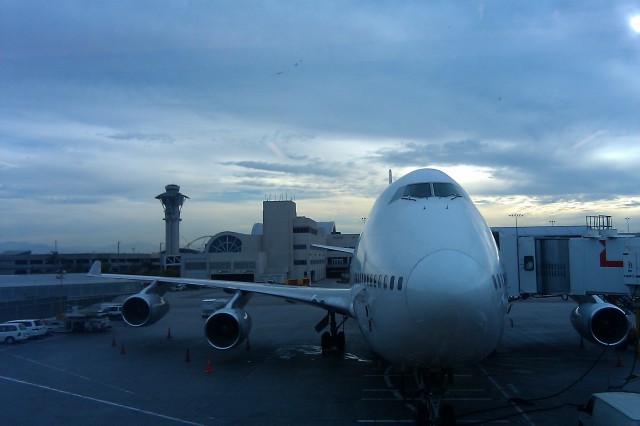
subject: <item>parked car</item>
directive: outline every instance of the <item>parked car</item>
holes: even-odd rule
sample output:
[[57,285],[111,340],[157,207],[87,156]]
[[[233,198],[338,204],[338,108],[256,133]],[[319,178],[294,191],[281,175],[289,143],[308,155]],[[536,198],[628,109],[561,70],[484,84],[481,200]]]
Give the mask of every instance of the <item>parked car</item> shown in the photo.
[[23,324],[15,323],[5,323],[0,325],[0,340],[8,344],[12,344],[17,341],[22,341],[28,339],[29,335],[26,328]]
[[38,337],[42,336],[46,334],[48,330],[44,323],[39,319],[24,319],[20,320],[11,320],[6,323],[11,323],[22,324],[26,327],[27,331],[31,337]]

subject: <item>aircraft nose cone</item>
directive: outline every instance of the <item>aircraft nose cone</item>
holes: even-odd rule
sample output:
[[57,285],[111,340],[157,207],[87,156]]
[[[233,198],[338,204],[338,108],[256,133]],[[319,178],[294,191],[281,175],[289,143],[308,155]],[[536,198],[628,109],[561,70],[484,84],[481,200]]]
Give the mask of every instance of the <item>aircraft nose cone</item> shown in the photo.
[[[407,303],[410,314],[416,323],[431,334],[445,334],[450,331],[471,325],[467,323],[470,316],[468,310],[473,309],[473,305],[481,302],[480,298],[485,293],[479,290],[485,286],[491,285],[491,277],[475,260],[466,254],[455,250],[441,250],[430,254],[419,261],[410,274],[407,285]],[[476,317],[476,325],[482,325],[483,319]]]

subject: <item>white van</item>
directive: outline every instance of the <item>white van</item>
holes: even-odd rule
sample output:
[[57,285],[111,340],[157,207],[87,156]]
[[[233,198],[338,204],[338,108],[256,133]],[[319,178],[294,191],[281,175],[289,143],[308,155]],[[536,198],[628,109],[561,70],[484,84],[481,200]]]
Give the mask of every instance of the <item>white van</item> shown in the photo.
[[109,317],[109,319],[121,319],[122,317],[122,304],[118,303],[102,303],[100,306],[101,311],[106,312]]
[[11,323],[22,324],[26,327],[27,331],[31,337],[39,337],[47,334],[48,329],[40,319],[24,319],[22,320],[14,320],[6,322]]
[[627,392],[605,392],[593,394],[582,411],[579,425],[608,426],[640,426],[640,394]]
[[25,326],[21,324],[9,323],[0,324],[0,340],[8,344],[11,344],[17,341],[27,340],[29,337],[27,330]]

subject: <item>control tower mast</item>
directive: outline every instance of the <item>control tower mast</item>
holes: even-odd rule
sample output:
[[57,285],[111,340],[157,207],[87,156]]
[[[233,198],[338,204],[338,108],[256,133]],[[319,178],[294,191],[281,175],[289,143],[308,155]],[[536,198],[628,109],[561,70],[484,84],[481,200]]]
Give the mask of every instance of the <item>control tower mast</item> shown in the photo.
[[179,224],[181,220],[180,215],[181,209],[184,202],[189,197],[180,193],[180,186],[175,184],[170,184],[165,186],[165,192],[155,197],[161,201],[165,214],[164,220],[165,222],[165,251],[164,262],[165,266],[180,265],[179,238]]

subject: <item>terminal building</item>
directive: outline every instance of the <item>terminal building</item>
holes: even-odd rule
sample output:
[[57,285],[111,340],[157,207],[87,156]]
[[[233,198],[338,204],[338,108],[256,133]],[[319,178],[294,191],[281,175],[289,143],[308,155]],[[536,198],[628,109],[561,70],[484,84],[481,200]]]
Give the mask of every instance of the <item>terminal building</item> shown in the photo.
[[212,236],[206,245],[203,253],[183,254],[181,258],[181,276],[193,278],[284,283],[290,281],[314,282],[329,277],[342,278],[348,271],[350,255],[341,252],[327,251],[313,245],[326,245],[355,248],[358,234],[342,234],[336,231],[335,222],[317,222],[312,219],[297,215],[295,201],[286,201],[263,201],[263,222],[254,225],[251,234],[243,234],[227,231]]

